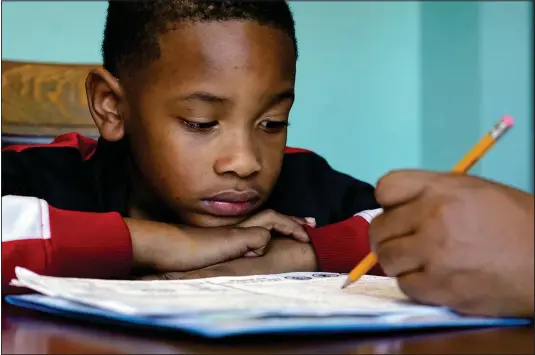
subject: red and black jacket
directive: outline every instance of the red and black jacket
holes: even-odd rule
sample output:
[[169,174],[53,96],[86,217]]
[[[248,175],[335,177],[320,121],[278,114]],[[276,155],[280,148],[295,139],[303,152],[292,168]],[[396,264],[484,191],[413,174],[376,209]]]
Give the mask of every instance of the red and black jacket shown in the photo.
[[[129,274],[132,262],[132,247],[129,231],[123,219],[127,214],[126,162],[124,145],[86,138],[77,134],[68,134],[57,137],[51,144],[28,146],[9,146],[2,151],[2,285],[6,287],[14,276],[14,267],[21,266],[41,274],[55,276],[103,278],[122,278]],[[333,272],[348,272],[369,252],[368,225],[379,207],[374,197],[374,188],[370,185],[334,170],[318,155],[303,149],[287,148],[280,176],[274,189],[265,206],[287,215],[316,218],[317,227],[308,231],[315,249],[320,270]]]

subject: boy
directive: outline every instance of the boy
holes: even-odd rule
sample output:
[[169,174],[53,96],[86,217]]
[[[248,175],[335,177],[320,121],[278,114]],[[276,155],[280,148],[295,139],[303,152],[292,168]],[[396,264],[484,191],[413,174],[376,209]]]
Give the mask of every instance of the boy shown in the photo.
[[[215,265],[235,274],[317,270],[347,272],[368,252],[367,219],[354,215],[365,210],[378,208],[372,186],[335,171],[320,157],[308,151],[285,147],[289,113],[293,103],[297,52],[293,17],[286,2],[201,2],[180,0],[134,2],[113,1],[109,3],[103,45],[104,67],[88,74],[86,86],[89,109],[101,136],[98,142],[73,134],[61,136],[48,146],[10,147],[2,153],[2,240],[3,286],[13,278],[15,266],[22,266],[46,275],[103,278],[122,278],[134,273],[194,272]],[[272,238],[273,231],[293,238]]]

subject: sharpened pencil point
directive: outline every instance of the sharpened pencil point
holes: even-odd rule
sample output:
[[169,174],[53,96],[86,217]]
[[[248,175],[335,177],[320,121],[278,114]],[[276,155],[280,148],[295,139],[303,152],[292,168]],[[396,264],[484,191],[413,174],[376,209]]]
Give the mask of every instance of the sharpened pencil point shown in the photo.
[[341,289],[345,289],[347,287],[351,284],[351,279],[349,278],[347,278],[344,283],[341,287]]

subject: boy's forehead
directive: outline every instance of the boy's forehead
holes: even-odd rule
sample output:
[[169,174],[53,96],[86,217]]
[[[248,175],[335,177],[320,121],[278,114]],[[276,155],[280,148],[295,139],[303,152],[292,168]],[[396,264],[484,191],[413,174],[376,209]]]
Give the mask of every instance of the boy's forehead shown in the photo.
[[237,21],[190,22],[175,24],[172,29],[159,36],[160,57],[148,66],[153,68],[151,75],[156,75],[163,79],[170,76],[193,77],[199,79],[225,71],[234,70],[248,70],[255,74],[264,71],[268,74],[283,77],[294,77],[296,61],[294,46],[291,38],[281,30],[261,25],[253,21]]

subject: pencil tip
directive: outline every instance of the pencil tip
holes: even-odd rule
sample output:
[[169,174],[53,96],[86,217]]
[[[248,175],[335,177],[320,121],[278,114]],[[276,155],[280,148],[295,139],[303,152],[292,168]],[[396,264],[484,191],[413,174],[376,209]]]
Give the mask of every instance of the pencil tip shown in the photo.
[[347,279],[346,279],[344,283],[341,287],[341,289],[345,289],[346,287],[350,285],[351,281],[349,278]]

